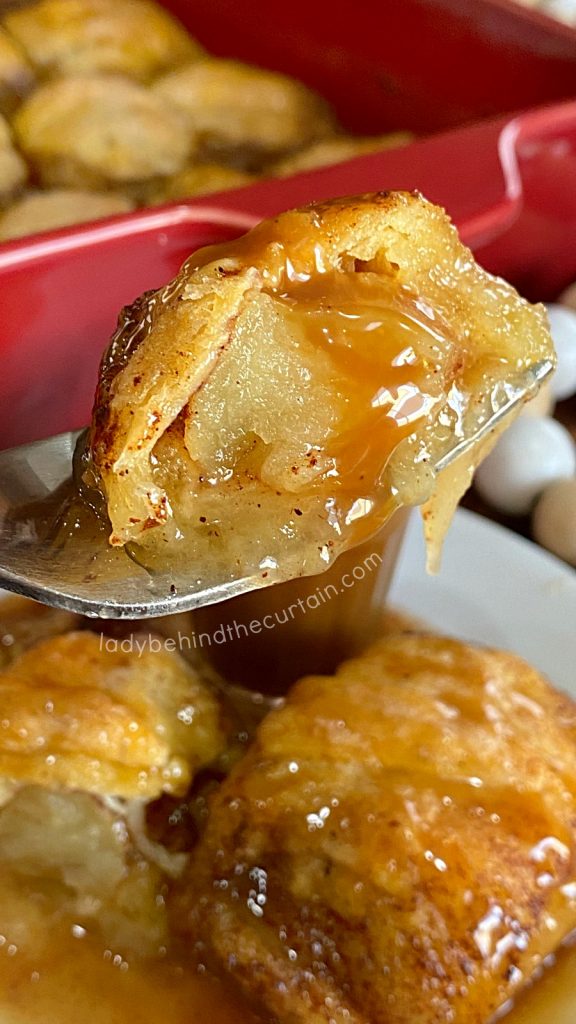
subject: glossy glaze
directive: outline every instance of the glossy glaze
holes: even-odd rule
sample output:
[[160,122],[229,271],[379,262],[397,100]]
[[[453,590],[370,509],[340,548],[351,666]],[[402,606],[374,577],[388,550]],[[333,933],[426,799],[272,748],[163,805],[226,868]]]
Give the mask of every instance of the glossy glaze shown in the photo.
[[335,677],[308,677],[293,689],[284,708],[267,716],[256,743],[217,793],[204,839],[193,857],[184,892],[190,933],[203,935],[205,956],[215,955],[232,976],[263,999],[271,1016],[318,1024],[332,1018],[362,1024],[484,1024],[514,999],[576,923],[576,850],[573,825],[576,802],[575,709],[518,659],[429,636],[387,640],[341,668]]
[[[399,681],[381,681],[384,707],[371,683],[382,670],[382,651],[359,661],[326,687],[319,678],[299,685],[286,709],[264,723],[256,750],[225,785],[233,793],[216,802],[215,828],[227,831],[242,812],[238,800],[249,799],[248,813],[255,814],[249,856],[255,858],[250,872],[234,870],[233,886],[246,895],[248,920],[256,930],[283,916],[280,940],[289,950],[281,977],[288,978],[306,958],[307,913],[311,915],[314,986],[336,974],[347,944],[317,905],[336,901],[340,916],[359,923],[383,912],[385,925],[411,893],[436,902],[453,931],[431,949],[448,962],[460,915],[471,922],[470,969],[484,965],[470,989],[470,1013],[463,1002],[453,1019],[460,1024],[488,1024],[487,1012],[479,1015],[473,990],[493,974],[501,1002],[497,1014],[514,1024],[572,1024],[575,951],[550,954],[575,912],[574,853],[569,821],[572,788],[568,752],[575,724],[570,703],[555,696],[518,662],[495,660],[442,640],[391,640],[390,669]],[[119,854],[112,836],[125,834],[117,817],[96,845],[69,846],[74,817],[63,835],[46,821],[34,834],[23,802],[11,828],[0,809],[0,1018],[8,1024],[73,1024],[80,1004],[94,1024],[124,1024],[129,1017],[141,1024],[185,1024],[202,1017],[214,1024],[255,1024],[256,1018],[223,963],[204,945],[206,911],[200,910],[200,927],[186,937],[190,891],[143,861],[134,878],[132,853],[126,862],[127,880],[138,900],[130,900],[131,942],[119,938],[118,924],[127,904],[113,895]],[[40,638],[79,628],[80,620],[13,598],[0,608],[0,647],[8,663]],[[193,844],[215,782],[199,789],[193,802],[160,801],[148,815],[150,835],[176,853]],[[229,694],[239,721],[251,734],[264,709],[241,692]],[[244,962],[248,929],[228,924],[230,954]],[[222,913],[231,892],[225,888],[227,839],[215,856]],[[523,902],[529,890],[544,914],[545,932],[540,937]],[[185,616],[157,623],[162,635],[173,638],[191,629]],[[380,626],[384,632],[412,631],[415,623],[389,612]],[[35,865],[29,836],[41,845],[40,859],[55,856],[49,878]],[[396,972],[409,971],[412,952],[399,933]],[[201,908],[212,889],[195,876],[192,889]],[[379,763],[389,774],[385,797],[376,801]],[[93,805],[90,820],[106,830],[107,808]],[[59,875],[77,860],[72,883],[63,887]],[[300,935],[292,923],[293,898],[301,905]],[[433,961],[414,978],[413,1000]],[[367,1003],[373,974],[362,964]],[[102,904],[100,911],[86,895],[96,891]],[[252,996],[260,989],[256,974],[251,976]],[[370,927],[361,940],[370,950]],[[562,782],[553,772],[565,763]],[[110,895],[121,917],[111,915]],[[258,1018],[267,1024],[273,1019],[269,1011]],[[78,902],[75,887],[88,888]],[[267,864],[267,846],[277,851]],[[485,743],[497,744],[492,758]],[[90,797],[79,802],[90,811]],[[404,676],[420,680],[414,688]],[[409,914],[403,930],[409,939]],[[283,833],[292,852],[283,849]]]
[[535,386],[534,371],[554,358],[541,310],[524,303],[510,286],[485,274],[460,242],[444,212],[414,193],[384,192],[311,205],[264,222],[238,240],[199,250],[165,289],[145,296],[125,313],[103,362],[90,439],[95,480],[105,496],[113,546],[128,545],[133,557],[152,569],[186,558],[202,579],[231,580],[244,573],[256,584],[259,573],[272,583],[325,570],[339,554],[375,534],[397,508],[437,499],[443,508],[435,546],[449,521],[455,480],[444,494],[437,466],[461,448],[468,478],[481,451],[476,436],[497,411]]

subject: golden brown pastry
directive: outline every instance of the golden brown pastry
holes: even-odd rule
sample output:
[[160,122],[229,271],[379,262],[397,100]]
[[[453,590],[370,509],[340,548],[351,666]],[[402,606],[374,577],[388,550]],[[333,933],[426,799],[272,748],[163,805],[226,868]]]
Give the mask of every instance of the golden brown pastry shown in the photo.
[[208,157],[211,153],[218,160],[232,159],[240,169],[257,170],[266,159],[312,142],[329,134],[335,129],[333,117],[325,101],[298,81],[278,73],[233,61],[213,58],[191,64],[168,74],[153,85],[154,92],[169,102],[184,116],[189,130],[198,136],[200,150]]
[[119,76],[95,76],[62,79],[44,84],[21,106],[14,120],[15,134],[21,148],[34,167],[44,185],[80,188],[103,189],[109,184],[130,186],[179,171],[188,160],[191,144],[189,135],[183,130],[180,116],[164,101],[142,85]]
[[137,635],[125,646],[88,632],[74,632],[44,641],[24,653],[0,673],[0,703],[2,722],[0,733],[0,777],[17,785],[33,783],[50,788],[82,789],[102,796],[153,799],[163,792],[185,793],[195,772],[215,759],[226,746],[220,707],[214,695],[193,670],[156,640],[155,645],[146,634]]
[[261,726],[255,744],[216,793],[203,841],[191,861],[182,897],[173,903],[175,919],[193,938],[191,960],[220,963],[280,1024],[333,1024],[485,1024],[537,971],[576,923],[576,706],[517,657],[440,638],[404,635],[381,641],[360,658],[344,664],[334,677],[308,677],[295,686],[282,710],[272,712]]
[[122,314],[119,330],[103,360],[91,434],[93,470],[107,502],[112,544],[137,543],[143,560],[187,559],[205,583],[263,574],[270,581],[323,571],[341,552],[374,533],[399,505],[433,502],[424,507],[429,535],[438,538],[481,453],[478,449],[436,478],[435,464],[491,415],[494,401],[534,364],[554,359],[543,308],[530,306],[508,285],[483,271],[460,241],[446,214],[414,193],[381,193],[313,205],[262,223],[242,239],[196,252],[165,290],[145,296]]
[[316,169],[377,151],[400,147],[409,143],[413,137],[408,132],[396,132],[380,136],[364,137],[337,135],[319,141],[306,148],[285,157],[268,168],[272,175],[285,176]]
[[0,204],[5,203],[24,186],[28,176],[28,170],[24,160],[15,147],[8,123],[0,113]]
[[212,163],[200,163],[189,167],[163,182],[151,197],[153,202],[160,203],[218,192],[223,190],[237,188],[250,184],[256,180],[255,176],[243,171],[220,164]]
[[9,31],[22,46],[33,63],[43,75],[91,75],[95,73],[119,73],[145,82],[166,70],[199,57],[202,50],[181,25],[159,4],[145,0],[40,0],[7,13],[4,20]]
[[21,100],[33,87],[35,80],[34,72],[25,55],[17,43],[0,24],[0,114],[7,115],[11,114]]
[[66,226],[128,212],[134,209],[134,202],[119,192],[98,193],[72,189],[54,189],[42,192],[28,193],[8,207],[0,216],[0,241],[55,229]]

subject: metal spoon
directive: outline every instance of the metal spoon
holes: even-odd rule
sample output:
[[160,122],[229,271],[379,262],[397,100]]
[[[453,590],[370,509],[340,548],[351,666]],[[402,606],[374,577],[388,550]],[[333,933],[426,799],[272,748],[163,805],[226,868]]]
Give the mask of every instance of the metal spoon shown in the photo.
[[[107,524],[86,505],[63,525],[62,508],[72,488],[72,463],[81,432],[70,432],[0,453],[0,586],[50,605],[101,619],[129,619],[150,618],[212,605],[277,582],[271,573],[266,580],[259,576],[241,577],[214,587],[206,587],[194,579],[194,566],[185,565],[167,572],[151,573],[136,563],[124,549],[109,547]],[[493,403],[493,412],[472,437],[461,440],[437,463],[437,470],[442,470],[487,434],[517,405],[523,401],[552,370],[552,365],[546,361],[532,367],[511,384],[504,386]]]

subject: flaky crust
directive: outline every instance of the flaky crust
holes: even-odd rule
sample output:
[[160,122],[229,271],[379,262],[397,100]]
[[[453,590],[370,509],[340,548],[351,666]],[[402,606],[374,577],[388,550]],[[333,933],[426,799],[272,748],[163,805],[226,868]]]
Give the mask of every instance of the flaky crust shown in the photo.
[[169,68],[199,57],[202,50],[177,21],[159,5],[148,0],[41,0],[6,13],[5,23],[13,37],[20,43],[33,63],[45,75],[90,75],[96,73],[119,73],[145,82]]
[[295,686],[282,710],[272,712],[261,726],[254,746],[223,784],[212,805],[207,830],[188,873],[185,895],[174,903],[175,918],[186,933],[205,939],[198,955],[205,963],[216,959],[280,1022],[319,1024],[341,1019],[361,1024],[483,1024],[523,985],[576,923],[576,707],[518,657],[441,638],[402,635],[383,640],[359,658],[344,664],[334,677],[309,677]]
[[17,141],[45,185],[96,188],[103,188],[109,183],[131,184],[178,172],[185,164],[191,152],[191,141],[183,131],[180,117],[157,96],[140,84],[117,75],[73,77],[48,82],[41,86],[22,104],[13,122]]
[[2,709],[2,728],[0,732],[0,777],[19,784],[34,783],[50,788],[82,789],[102,796],[153,799],[163,792],[184,793],[197,769],[211,762],[224,749],[225,738],[219,705],[210,690],[178,656],[164,649],[161,641],[142,635],[121,643],[88,632],[74,632],[45,641],[24,653],[0,673],[0,705]]
[[[379,468],[383,488],[407,504],[425,501],[435,491],[434,460],[454,446],[455,438],[471,431],[492,408],[493,391],[541,360],[554,360],[543,308],[530,306],[508,285],[483,272],[460,240],[444,211],[415,194],[392,191],[314,204],[263,223],[239,241],[199,251],[186,262],[177,278],[163,290],[144,297],[123,314],[118,332],[102,364],[91,435],[92,460],[108,503],[113,544],[149,539],[149,531],[170,524],[173,510],[156,469],[167,460],[159,443],[175,452],[182,480],[190,466],[189,496],[194,479],[212,476],[208,468],[210,439],[200,437],[200,408],[218,372],[225,376],[228,351],[242,350],[247,336],[253,348],[278,347],[262,326],[262,317],[293,280],[310,280],[321,292],[325,280],[369,278],[400,303],[405,296],[425,310],[444,333],[439,342],[424,342],[418,356],[434,409],[424,425],[416,429]],[[300,443],[321,448],[326,436],[335,432],[350,383],[337,372],[328,352],[311,369],[295,371],[292,380],[275,385],[275,396],[294,390],[291,407],[278,413],[278,424],[262,438],[267,443],[291,428],[299,408],[324,420],[305,427]],[[292,463],[284,462],[274,474],[274,486],[267,486],[263,471],[257,485],[278,495],[319,481],[324,468],[320,458],[313,467]],[[227,411],[216,446],[226,444],[226,421],[233,415],[230,391],[222,401]],[[242,431],[259,433],[249,406],[243,413]],[[453,384],[464,397],[460,413],[447,398]],[[304,373],[319,387],[315,393],[305,392]],[[266,404],[271,416],[280,399],[271,394]],[[289,526],[297,533],[305,525],[305,516]],[[332,554],[342,549],[345,522]]]

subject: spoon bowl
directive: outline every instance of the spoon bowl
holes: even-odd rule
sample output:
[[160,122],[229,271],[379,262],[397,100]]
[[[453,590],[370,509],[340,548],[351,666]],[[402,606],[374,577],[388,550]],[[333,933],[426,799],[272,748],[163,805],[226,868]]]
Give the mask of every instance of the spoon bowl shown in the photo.
[[[66,432],[48,439],[0,452],[0,586],[52,606],[103,619],[142,619],[204,608],[275,584],[277,588],[293,585],[295,581],[281,582],[274,575],[240,576],[215,586],[207,586],[195,576],[193,565],[184,564],[153,572],[138,564],[125,548],[114,548],[108,544],[109,524],[79,495],[72,473],[75,454],[83,448],[85,432]],[[503,390],[490,415],[473,435],[460,440],[437,462],[436,471],[441,471],[487,436],[520,404],[528,399],[552,370],[551,362],[544,361],[532,367]]]

